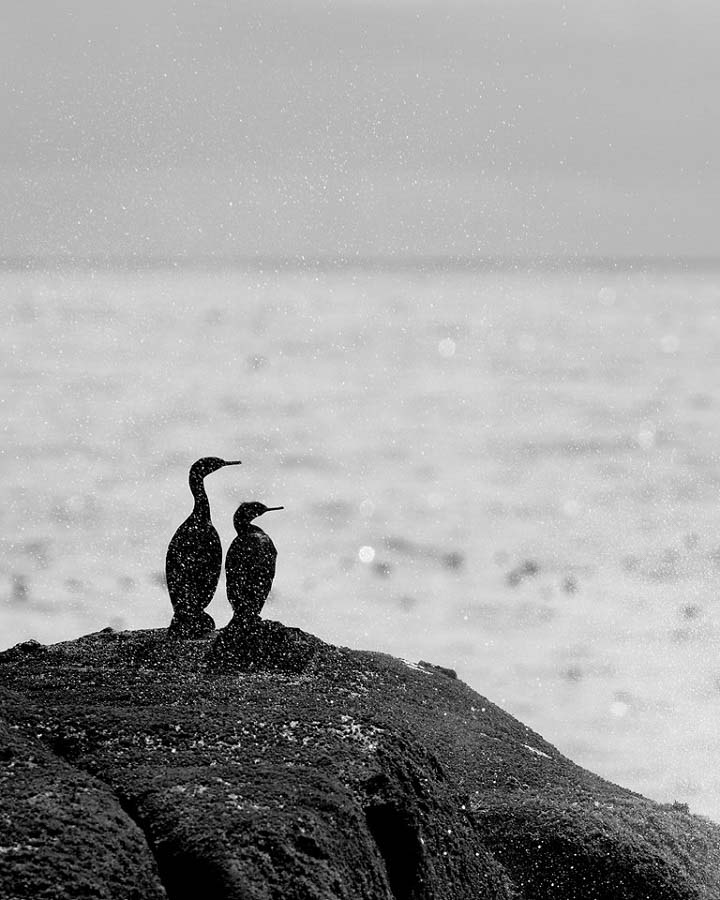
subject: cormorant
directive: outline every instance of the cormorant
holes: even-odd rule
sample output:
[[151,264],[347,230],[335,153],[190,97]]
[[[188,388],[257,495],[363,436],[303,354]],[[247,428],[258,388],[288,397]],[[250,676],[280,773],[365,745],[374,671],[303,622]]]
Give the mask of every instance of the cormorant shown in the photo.
[[270,591],[275,573],[277,551],[270,537],[260,528],[251,524],[252,520],[269,511],[283,509],[284,507],[268,507],[259,502],[240,503],[233,520],[237,535],[228,549],[225,564],[227,595],[234,614],[229,627],[250,625],[256,621]]
[[191,467],[189,473],[189,486],[195,500],[194,508],[191,514],[179,527],[169,543],[166,558],[166,581],[174,613],[169,629],[170,633],[180,637],[198,637],[213,631],[216,626],[211,616],[204,611],[211,601],[217,587],[222,567],[222,548],[219,536],[211,521],[209,503],[203,482],[207,475],[227,465],[237,465],[242,461],[226,461],[213,456],[198,459]]

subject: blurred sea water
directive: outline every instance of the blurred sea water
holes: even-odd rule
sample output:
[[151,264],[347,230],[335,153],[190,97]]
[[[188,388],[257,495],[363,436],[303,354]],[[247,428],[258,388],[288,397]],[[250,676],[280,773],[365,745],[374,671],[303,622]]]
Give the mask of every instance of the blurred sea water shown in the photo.
[[[232,538],[232,514],[239,501],[254,499],[287,507],[261,521],[279,548],[278,572],[265,615],[314,632],[327,641],[450,665],[472,687],[526,722],[580,764],[657,800],[687,802],[692,810],[720,820],[720,660],[720,271],[641,271],[299,270],[157,268],[139,271],[1,271],[3,388],[3,501],[0,519],[0,648],[31,638],[50,643],[103,627],[142,628],[164,626],[171,616],[162,574],[167,541],[191,508],[186,469],[201,454],[243,459],[243,467],[223,470],[206,479],[215,522],[226,546]],[[222,582],[210,610],[220,626],[230,617]]]

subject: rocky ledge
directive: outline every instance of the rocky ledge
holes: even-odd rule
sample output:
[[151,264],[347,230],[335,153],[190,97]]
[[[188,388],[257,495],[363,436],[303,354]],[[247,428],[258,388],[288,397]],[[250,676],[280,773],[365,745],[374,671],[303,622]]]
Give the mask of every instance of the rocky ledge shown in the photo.
[[8,900],[102,898],[117,900],[271,900],[479,900],[683,900],[720,897],[720,826],[692,815],[684,807],[659,805],[576,766],[537,734],[456,679],[452,671],[424,663],[410,664],[381,654],[334,647],[300,631],[266,621],[252,631],[183,642],[169,639],[165,631],[103,632],[48,647],[31,641],[0,654],[2,713],[0,727],[0,896]]

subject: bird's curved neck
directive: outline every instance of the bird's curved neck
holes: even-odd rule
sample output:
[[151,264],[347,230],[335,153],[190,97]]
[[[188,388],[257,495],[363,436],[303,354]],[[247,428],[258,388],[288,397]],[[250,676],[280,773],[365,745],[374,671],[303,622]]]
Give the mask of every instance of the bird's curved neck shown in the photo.
[[193,495],[195,502],[193,511],[193,515],[205,519],[210,519],[210,510],[209,501],[204,486],[204,481],[202,476],[191,474],[189,480],[190,489]]
[[251,532],[259,530],[257,526],[253,525],[251,521],[243,520],[242,521],[234,523],[236,532],[237,532],[238,536],[244,536]]

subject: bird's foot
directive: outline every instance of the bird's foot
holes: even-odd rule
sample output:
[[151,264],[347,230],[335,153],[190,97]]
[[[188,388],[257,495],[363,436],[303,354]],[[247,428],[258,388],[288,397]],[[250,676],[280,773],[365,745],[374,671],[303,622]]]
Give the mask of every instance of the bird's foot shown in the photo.
[[263,621],[259,615],[241,615],[236,613],[221,631],[221,634],[225,634],[229,637],[247,637],[261,630]]
[[215,630],[215,623],[210,615],[204,612],[201,612],[190,616],[186,615],[180,616],[176,614],[173,618],[168,629],[168,634],[173,637],[183,639],[201,638],[211,633]]
[[220,631],[207,649],[205,656],[205,664],[207,671],[221,674],[267,672],[273,672],[298,674],[307,670],[322,642],[296,629],[286,627],[277,622],[262,619],[258,616],[240,617],[236,616]]
[[207,659],[211,668],[225,665],[230,660],[247,670],[251,670],[256,667],[261,633],[263,628],[263,621],[257,616],[246,618],[235,615],[226,626],[219,631],[217,636],[208,650]]

